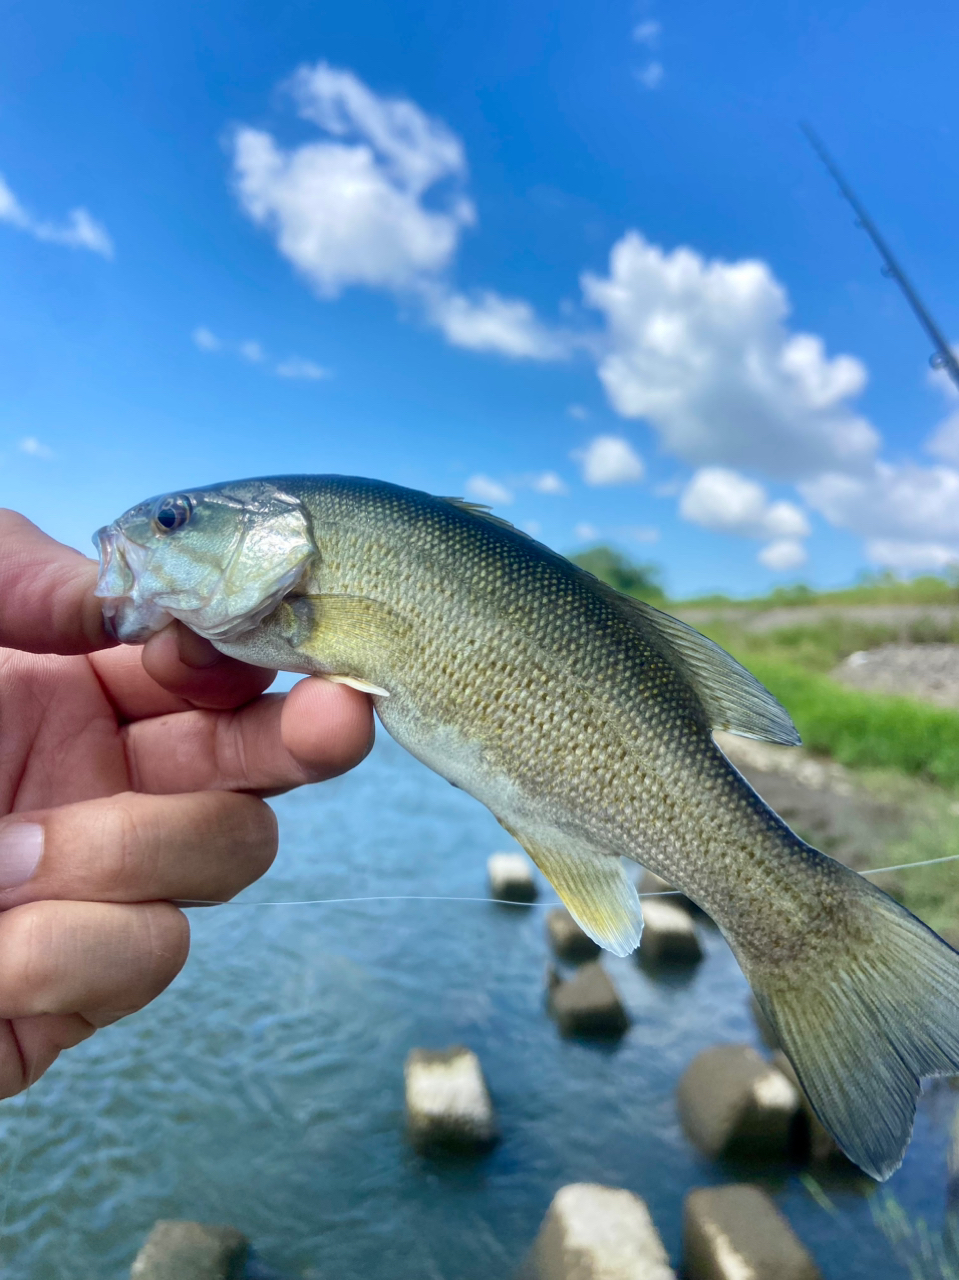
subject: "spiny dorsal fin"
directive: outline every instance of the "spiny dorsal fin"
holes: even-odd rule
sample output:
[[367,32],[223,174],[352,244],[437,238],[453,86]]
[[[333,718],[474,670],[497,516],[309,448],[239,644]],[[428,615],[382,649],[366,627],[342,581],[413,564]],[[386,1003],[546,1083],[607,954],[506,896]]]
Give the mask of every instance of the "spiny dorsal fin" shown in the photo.
[[528,540],[533,540],[528,534],[507,520],[494,514],[487,505],[456,497],[445,497],[440,499],[465,512],[486,522],[508,530],[518,536]]

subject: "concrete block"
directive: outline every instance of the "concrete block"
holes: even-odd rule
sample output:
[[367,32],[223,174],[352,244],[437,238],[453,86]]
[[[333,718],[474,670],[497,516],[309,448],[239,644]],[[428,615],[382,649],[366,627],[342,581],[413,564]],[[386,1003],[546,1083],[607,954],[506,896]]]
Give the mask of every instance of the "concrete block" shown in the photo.
[[548,913],[546,921],[547,934],[553,950],[559,958],[574,963],[592,959],[599,955],[601,949],[598,944],[583,931],[565,908],[556,908]]
[[410,1051],[404,1069],[408,1134],[413,1145],[422,1150],[439,1147],[463,1150],[483,1150],[493,1144],[497,1137],[496,1119],[480,1063],[474,1052],[462,1046],[453,1046],[444,1050],[434,1051],[417,1048]]
[[550,1010],[560,1029],[566,1035],[609,1038],[621,1036],[629,1026],[629,1018],[614,986],[599,961],[592,961],[582,965],[570,979],[565,981],[551,981],[549,996]]
[[230,1226],[204,1224],[185,1220],[158,1220],[133,1262],[130,1274],[132,1280],[241,1280],[249,1255],[249,1242],[242,1233]]
[[703,953],[693,921],[688,911],[674,904],[672,899],[644,899],[642,904],[644,925],[638,956],[645,965],[694,965],[702,959]]
[[765,1061],[750,1046],[729,1044],[713,1047],[699,1054],[685,1071],[678,1085],[677,1100],[680,1119],[687,1136],[704,1154],[713,1157],[788,1159],[794,1150],[801,1113],[801,1102],[798,1090],[778,1068]]
[[683,1240],[683,1269],[688,1280],[822,1280],[820,1270],[768,1195],[757,1187],[745,1184],[696,1189],[687,1195],[684,1205]]
[[[644,869],[637,883],[637,887],[640,894],[669,894],[669,897],[661,899],[692,913],[699,913],[699,908],[685,895],[675,890],[669,882],[650,870]],[[646,901],[643,905],[645,910]]]
[[491,855],[488,860],[487,866],[491,895],[495,899],[513,902],[530,903],[537,899],[537,888],[530,861],[524,854],[498,852]]
[[570,1184],[560,1189],[552,1201],[522,1272],[523,1280],[675,1280],[675,1275],[644,1201],[629,1191],[592,1184]]
[[805,1139],[802,1144],[810,1161],[817,1163],[828,1161],[833,1161],[851,1164],[819,1119],[801,1086],[792,1064],[781,1049],[773,1054],[772,1062],[794,1086],[800,1099],[802,1114],[805,1124]]

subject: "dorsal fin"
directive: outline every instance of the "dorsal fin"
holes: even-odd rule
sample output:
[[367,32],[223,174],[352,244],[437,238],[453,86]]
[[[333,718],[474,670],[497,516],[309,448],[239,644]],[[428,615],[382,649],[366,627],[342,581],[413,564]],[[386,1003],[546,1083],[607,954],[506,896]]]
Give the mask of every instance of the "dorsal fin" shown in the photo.
[[[748,737],[785,745],[800,745],[801,739],[788,713],[772,695],[749,671],[718,645],[675,617],[618,591],[579,566],[574,571],[590,580],[591,585],[615,605],[621,616],[644,630],[653,628],[681,662],[702,703],[711,727]],[[493,514],[486,506],[458,498],[445,498],[447,502],[465,512],[535,542],[509,522]],[[562,559],[549,549],[538,544],[546,555]]]
[[616,606],[621,616],[646,630],[653,628],[680,660],[702,704],[712,728],[783,745],[800,745],[801,739],[788,713],[766,688],[742,665],[718,645],[687,624],[645,602],[623,594],[584,570],[579,571],[587,575],[606,598]]
[[484,504],[457,497],[443,497],[441,500],[465,512],[486,522],[508,530],[518,536],[531,541],[535,541],[531,536],[507,520],[494,514],[490,508]]
[[647,625],[653,626],[679,656],[703,704],[712,728],[784,745],[800,745],[801,739],[788,713],[766,688],[744,667],[717,644],[678,619],[644,602],[616,594],[626,606],[640,614]]

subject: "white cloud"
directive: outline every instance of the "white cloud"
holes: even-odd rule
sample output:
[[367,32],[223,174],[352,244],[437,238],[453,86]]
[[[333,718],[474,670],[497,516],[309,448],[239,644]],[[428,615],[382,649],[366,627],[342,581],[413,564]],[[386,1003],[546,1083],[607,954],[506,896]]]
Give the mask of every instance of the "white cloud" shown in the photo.
[[785,572],[797,568],[806,562],[807,554],[805,546],[795,538],[782,538],[774,541],[761,549],[757,556],[758,561],[766,567],[777,572]]
[[193,341],[197,348],[203,351],[211,352],[219,350],[222,346],[220,339],[210,330],[202,325],[193,330],[191,336]]
[[633,29],[632,36],[637,43],[653,47],[657,46],[662,30],[662,24],[655,20],[646,20],[637,24]]
[[568,486],[555,471],[548,471],[534,477],[531,482],[531,486],[537,493],[560,496],[569,493]]
[[548,329],[539,322],[531,305],[523,300],[505,298],[490,290],[479,291],[474,297],[428,288],[424,290],[429,317],[451,344],[475,351],[494,351],[511,357],[544,360],[563,359],[570,351],[569,341],[562,334]]
[[2,175],[0,175],[0,220],[23,229],[28,229],[31,221],[29,217],[6,182]]
[[747,537],[793,540],[807,536],[810,532],[808,520],[800,508],[787,501],[769,502],[766,492],[761,485],[730,469],[717,467],[706,467],[696,472],[683,491],[680,499],[679,510],[683,518],[713,531]]
[[574,528],[574,535],[578,540],[585,541],[593,541],[599,538],[600,532],[595,526],[587,522],[579,522]]
[[[936,366],[929,369],[927,373],[927,382],[942,394],[948,405],[950,410],[946,418],[939,423],[927,445],[928,451],[948,462],[959,462],[959,409],[955,406],[959,397],[959,389],[944,368]],[[954,344],[953,352],[959,359],[959,344]]]
[[645,472],[644,462],[626,440],[617,436],[602,435],[593,439],[585,449],[572,451],[571,456],[579,462],[583,479],[588,485],[601,486],[631,483],[641,480]]
[[647,90],[655,90],[662,82],[666,73],[663,66],[659,61],[651,61],[642,69],[636,72],[636,78]]
[[605,347],[599,359],[599,375],[614,409],[626,418],[646,418],[661,435],[665,449],[692,465],[743,465],[775,478],[798,479],[834,466],[868,468],[878,444],[877,431],[848,404],[865,385],[865,368],[851,356],[826,357],[820,337],[791,333],[785,323],[789,308],[786,292],[762,261],[707,261],[688,247],[666,252],[632,230],[611,251],[609,277],[583,275],[584,300],[603,314],[606,324]]
[[286,150],[266,131],[241,125],[233,136],[234,181],[240,204],[253,221],[273,233],[278,249],[324,298],[334,298],[350,285],[383,289],[417,300],[427,318],[451,344],[479,352],[495,352],[518,359],[551,360],[567,358],[573,345],[570,336],[541,324],[527,300],[505,297],[492,290],[456,291],[448,280],[463,229],[476,224],[475,208],[465,193],[467,167],[462,143],[448,127],[408,99],[379,97],[351,72],[320,63],[298,69],[289,85],[301,117],[316,125],[325,137]]
[[833,524],[850,530],[864,537],[884,541],[927,545],[932,543],[959,544],[959,471],[944,465],[924,467],[909,463],[896,466],[879,461],[867,476],[850,475],[837,472],[827,473],[801,485],[801,491],[807,502]]
[[114,256],[114,247],[111,239],[105,228],[91,216],[85,208],[77,207],[70,211],[65,222],[60,223],[35,218],[21,205],[4,178],[0,174],[0,221],[26,232],[39,240],[75,248],[83,248],[109,259]]
[[276,364],[275,373],[281,377],[291,379],[320,380],[330,376],[330,371],[312,361],[296,356],[292,356]]
[[114,247],[111,239],[103,226],[99,223],[83,208],[77,208],[69,212],[67,223],[63,224],[46,222],[34,223],[31,230],[38,239],[71,247],[87,249],[111,260],[114,255]]
[[936,543],[919,543],[880,539],[870,539],[866,545],[866,557],[874,564],[900,572],[940,571],[959,562],[959,544],[952,546]]
[[895,539],[871,538],[866,543],[866,557],[869,562],[902,573],[920,573],[924,571],[940,572],[952,564],[959,564],[959,544],[949,547],[943,543],[901,543]]
[[265,353],[261,344],[254,340],[245,340],[238,345],[239,354],[246,360],[251,363],[259,363],[263,361]]
[[904,572],[941,569],[959,561],[959,470],[945,465],[921,466],[911,462],[895,465],[878,461],[867,476],[843,474],[838,472],[826,473],[800,486],[808,503],[834,525],[848,530],[866,539],[866,556],[871,562]]
[[450,264],[462,229],[475,221],[473,206],[459,191],[467,169],[461,143],[443,123],[431,118],[410,100],[379,98],[351,73],[321,63],[298,70],[291,84],[300,114],[330,137],[284,151],[266,131],[241,126],[234,135],[234,166],[238,196],[249,217],[274,233],[279,250],[312,284],[323,297],[335,297],[350,284],[401,290],[413,287],[443,271]]
[[621,536],[636,542],[646,544],[650,544],[658,542],[661,536],[659,529],[652,526],[626,526],[621,531]]
[[472,475],[466,482],[465,487],[468,496],[482,503],[493,505],[507,505],[512,503],[514,496],[510,490],[500,483],[482,474]]
[[[220,338],[205,326],[198,326],[191,334],[192,341],[199,350],[208,353],[221,352],[237,356],[252,364],[263,365],[267,358],[266,350],[258,340],[249,339],[239,342],[231,342]],[[280,378],[318,381],[331,376],[331,371],[311,360],[294,355],[270,364],[270,371]]]
[[583,405],[575,403],[568,405],[566,411],[569,416],[580,421],[584,421],[590,418],[590,411]]
[[42,443],[35,437],[26,437],[20,440],[18,447],[21,452],[27,455],[43,459],[50,459],[54,457],[54,451]]
[[959,463],[959,409],[949,415],[938,424],[928,444],[928,448],[930,452],[946,461]]

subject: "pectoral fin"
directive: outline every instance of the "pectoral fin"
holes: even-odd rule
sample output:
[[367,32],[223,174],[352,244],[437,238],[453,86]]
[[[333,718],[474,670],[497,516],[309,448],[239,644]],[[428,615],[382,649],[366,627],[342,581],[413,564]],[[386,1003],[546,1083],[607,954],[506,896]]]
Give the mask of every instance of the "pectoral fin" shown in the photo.
[[389,691],[363,679],[347,675],[334,674],[324,677],[331,682],[346,685],[367,694],[383,697],[390,697]]
[[344,684],[365,693],[384,698],[390,696],[390,691],[353,672],[374,666],[384,650],[396,649],[405,633],[394,613],[381,602],[351,595],[307,595],[293,598],[283,603],[281,623],[286,639],[296,652],[316,661],[319,666],[317,673],[334,683]]
[[557,842],[549,841],[549,848],[542,840],[513,829],[500,818],[501,823],[524,848],[553,886],[570,913],[588,935],[601,946],[619,956],[629,955],[639,944],[643,926],[642,911],[636,888],[625,870],[619,857],[599,851],[557,832]]

